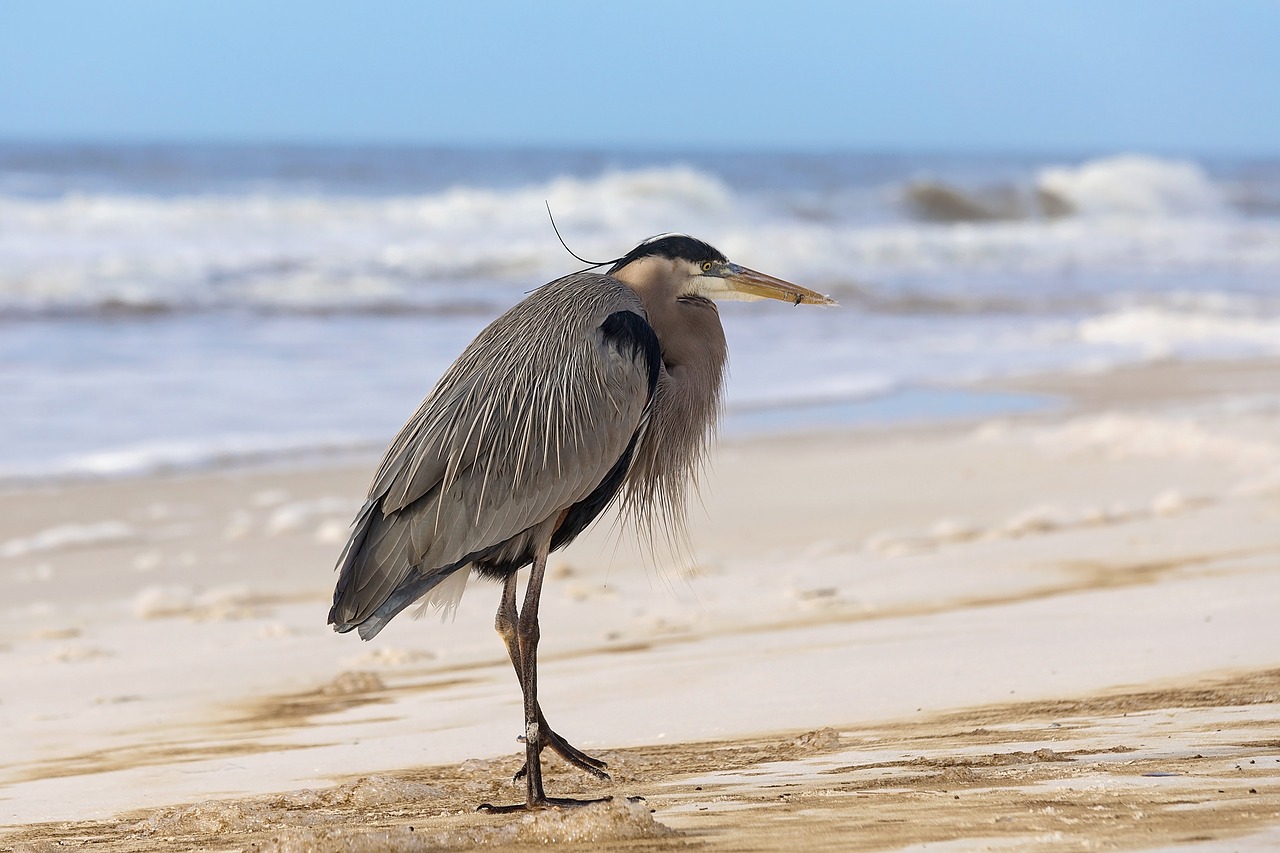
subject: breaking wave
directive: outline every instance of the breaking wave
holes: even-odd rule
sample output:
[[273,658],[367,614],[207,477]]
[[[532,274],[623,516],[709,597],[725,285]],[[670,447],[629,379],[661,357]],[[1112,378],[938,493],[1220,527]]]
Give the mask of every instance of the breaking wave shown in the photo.
[[614,258],[648,235],[674,230],[697,234],[740,262],[832,294],[846,307],[836,312],[724,304],[734,366],[726,391],[729,428],[786,429],[791,412],[814,421],[977,411],[973,395],[939,396],[938,391],[984,378],[1133,362],[1147,357],[1280,353],[1280,161],[1200,163],[1129,155],[1072,163],[997,158],[701,155],[673,163],[656,157],[505,152],[165,150],[166,168],[149,168],[157,151],[120,147],[86,156],[74,150],[12,152],[0,143],[0,379],[7,415],[0,419],[0,486],[25,480],[114,477],[375,454],[483,322],[543,282],[580,267],[557,242],[546,220],[545,200],[573,249],[586,258]]
[[1090,161],[1078,166],[1055,166],[1043,168],[1026,184],[1000,183],[968,188],[930,179],[913,181],[904,188],[905,204],[918,220],[933,222],[990,222],[1034,219],[1051,220],[1075,216],[1163,218],[1180,217],[1219,217],[1231,210],[1223,193],[1202,168],[1193,162],[1136,155],[1123,155]]
[[291,311],[334,311],[397,308],[447,309],[504,297],[510,283],[542,280],[565,272],[567,255],[550,234],[543,202],[550,203],[563,230],[581,237],[579,251],[616,253],[642,235],[669,230],[666,224],[699,215],[716,217],[732,206],[730,193],[719,181],[684,166],[610,174],[593,180],[565,178],[508,191],[461,186],[431,195],[391,197],[300,196],[271,194],[166,196],[69,194],[55,199],[0,197],[0,314],[143,313],[242,306]]
[[[561,177],[504,189],[463,185],[418,195],[367,195],[253,191],[176,195],[71,192],[53,197],[0,196],[0,317],[143,314],[240,308],[291,313],[397,311],[491,313],[532,287],[576,267],[555,239],[545,219],[545,200],[574,249],[585,257],[613,258],[650,234],[679,229],[705,237],[732,256],[821,288],[853,290],[868,283],[916,279],[909,299],[883,292],[891,311],[953,298],[946,290],[992,274],[1060,278],[1088,273],[1147,276],[1214,270],[1228,276],[1280,276],[1280,225],[1275,218],[1240,217],[1226,199],[1229,194],[1194,163],[1130,155],[1038,169],[1026,181],[968,187],[936,178],[907,181],[880,188],[834,187],[827,193],[783,187],[741,189],[709,171],[681,165],[615,171],[592,177]],[[970,307],[992,301],[980,288],[965,295]],[[1046,280],[1023,281],[1020,290],[1048,290]]]
[[1062,210],[1081,215],[1100,216],[1171,217],[1215,217],[1223,215],[1228,209],[1222,194],[1200,166],[1188,161],[1167,160],[1135,155],[1126,155],[1092,161],[1078,167],[1055,167],[1042,170],[1036,180],[1036,191],[1057,200]]

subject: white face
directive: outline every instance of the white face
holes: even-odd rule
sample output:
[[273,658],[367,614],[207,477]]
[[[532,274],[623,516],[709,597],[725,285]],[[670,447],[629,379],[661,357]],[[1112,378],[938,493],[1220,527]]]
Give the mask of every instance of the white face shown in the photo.
[[700,296],[717,301],[759,301],[770,297],[735,288],[724,275],[732,274],[733,264],[706,261],[700,265],[687,262],[690,270],[691,280],[690,291]]
[[696,263],[688,260],[649,256],[638,259],[614,274],[639,292],[657,293],[668,292],[673,297],[688,295],[716,301],[754,301],[770,299],[796,304],[835,305],[834,301],[821,294],[728,261],[707,261]]

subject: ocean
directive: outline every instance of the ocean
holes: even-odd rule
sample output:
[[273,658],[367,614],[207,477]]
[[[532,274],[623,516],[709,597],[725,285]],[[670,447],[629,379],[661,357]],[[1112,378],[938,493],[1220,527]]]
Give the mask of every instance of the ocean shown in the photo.
[[1049,371],[1099,371],[1155,359],[1201,359],[1280,354],[1280,161],[1113,154],[1049,157],[944,154],[639,152],[419,148],[47,145],[0,143],[0,482],[140,474],[373,453],[381,449],[475,332],[533,288],[582,266],[559,245],[546,216],[548,203],[568,244],[584,258],[616,258],[647,236],[675,230],[704,238],[738,262],[835,296],[840,309],[793,308],[777,302],[721,306],[731,352],[725,431],[741,433],[988,415],[1043,405],[1043,401],[979,390],[982,381]]

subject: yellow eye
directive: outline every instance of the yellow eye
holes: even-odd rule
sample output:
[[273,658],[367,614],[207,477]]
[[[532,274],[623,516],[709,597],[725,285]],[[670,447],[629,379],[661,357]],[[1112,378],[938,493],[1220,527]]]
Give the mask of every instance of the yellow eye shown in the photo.
[[710,261],[704,261],[701,265],[701,270],[704,272],[709,272],[712,268],[714,264]]

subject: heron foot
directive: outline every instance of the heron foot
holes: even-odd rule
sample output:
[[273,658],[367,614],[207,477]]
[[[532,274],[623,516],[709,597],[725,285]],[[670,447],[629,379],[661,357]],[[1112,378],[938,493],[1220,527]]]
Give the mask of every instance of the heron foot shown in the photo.
[[532,802],[498,806],[488,803],[484,803],[477,807],[476,811],[489,814],[504,814],[525,811],[536,811],[548,809],[568,808],[585,806],[601,802],[608,802],[612,800],[612,796],[590,799],[581,799],[550,797],[543,797]]
[[[570,744],[562,737],[548,727],[543,720],[541,724],[544,739],[542,744],[542,748],[550,747],[563,759],[568,763],[604,781],[611,781],[609,774],[603,769],[607,767],[606,762],[582,752]],[[527,775],[528,767],[527,762],[513,777],[513,781],[519,781]]]

